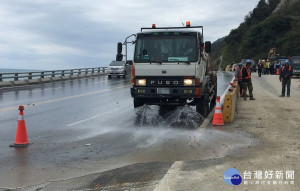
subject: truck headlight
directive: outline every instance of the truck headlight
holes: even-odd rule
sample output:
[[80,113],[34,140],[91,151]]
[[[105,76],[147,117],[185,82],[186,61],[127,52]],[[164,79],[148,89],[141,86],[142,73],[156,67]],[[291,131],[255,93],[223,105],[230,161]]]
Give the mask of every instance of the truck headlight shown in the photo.
[[146,86],[146,79],[136,79],[136,85],[139,86]]
[[195,85],[195,80],[193,79],[184,79],[184,86],[191,86]]

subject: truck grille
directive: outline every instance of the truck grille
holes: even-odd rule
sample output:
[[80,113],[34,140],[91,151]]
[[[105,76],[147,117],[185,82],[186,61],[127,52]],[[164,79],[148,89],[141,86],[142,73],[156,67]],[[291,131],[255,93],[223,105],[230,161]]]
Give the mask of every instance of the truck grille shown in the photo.
[[183,79],[147,79],[146,85],[148,86],[152,86],[167,87],[180,87],[184,86],[183,81]]

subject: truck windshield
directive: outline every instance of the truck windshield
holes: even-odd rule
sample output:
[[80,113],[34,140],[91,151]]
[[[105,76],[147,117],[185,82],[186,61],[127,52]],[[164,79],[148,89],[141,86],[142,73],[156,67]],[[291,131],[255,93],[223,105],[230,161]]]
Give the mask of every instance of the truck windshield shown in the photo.
[[198,61],[198,52],[199,54],[197,43],[197,35],[183,35],[185,34],[177,35],[174,32],[174,35],[165,35],[163,32],[162,35],[155,35],[155,32],[154,35],[144,35],[138,36],[136,43],[134,58],[135,62],[159,62],[157,63],[166,62],[194,62]]

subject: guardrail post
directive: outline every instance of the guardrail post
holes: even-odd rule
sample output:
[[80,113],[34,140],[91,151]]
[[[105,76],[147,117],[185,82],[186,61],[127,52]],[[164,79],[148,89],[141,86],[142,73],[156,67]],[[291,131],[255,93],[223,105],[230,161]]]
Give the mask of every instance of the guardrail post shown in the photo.
[[79,76],[81,73],[81,69],[79,69],[78,74]]
[[16,74],[14,75],[15,77],[14,76],[14,81],[18,81],[18,73],[14,73]]
[[73,74],[73,70],[71,70],[70,75],[71,77]]
[[85,69],[85,75],[89,74],[88,73],[88,69]]
[[2,82],[2,74],[0,74],[0,82]]
[[65,76],[64,71],[63,69],[61,75],[61,76]]
[[100,69],[99,67],[97,72],[100,73]]
[[41,72],[41,78],[44,78],[44,72]]
[[92,68],[92,74],[94,74],[94,68]]
[[32,73],[29,73],[28,78],[28,79],[32,79]]
[[50,76],[55,77],[55,71],[52,71],[52,75]]

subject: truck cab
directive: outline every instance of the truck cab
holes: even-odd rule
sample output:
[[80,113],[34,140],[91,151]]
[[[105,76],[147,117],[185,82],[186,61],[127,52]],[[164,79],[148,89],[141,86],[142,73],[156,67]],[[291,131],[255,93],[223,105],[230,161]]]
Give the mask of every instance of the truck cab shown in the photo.
[[145,104],[150,105],[168,106],[195,105],[198,112],[204,116],[208,114],[210,107],[214,106],[214,101],[216,94],[216,77],[210,69],[210,59],[208,53],[212,47],[210,42],[203,42],[203,27],[199,26],[191,27],[188,23],[186,27],[161,27],[157,28],[155,25],[150,28],[141,28],[141,32],[135,34],[135,45],[133,62],[131,74],[131,94],[134,100],[134,107],[139,107]]

